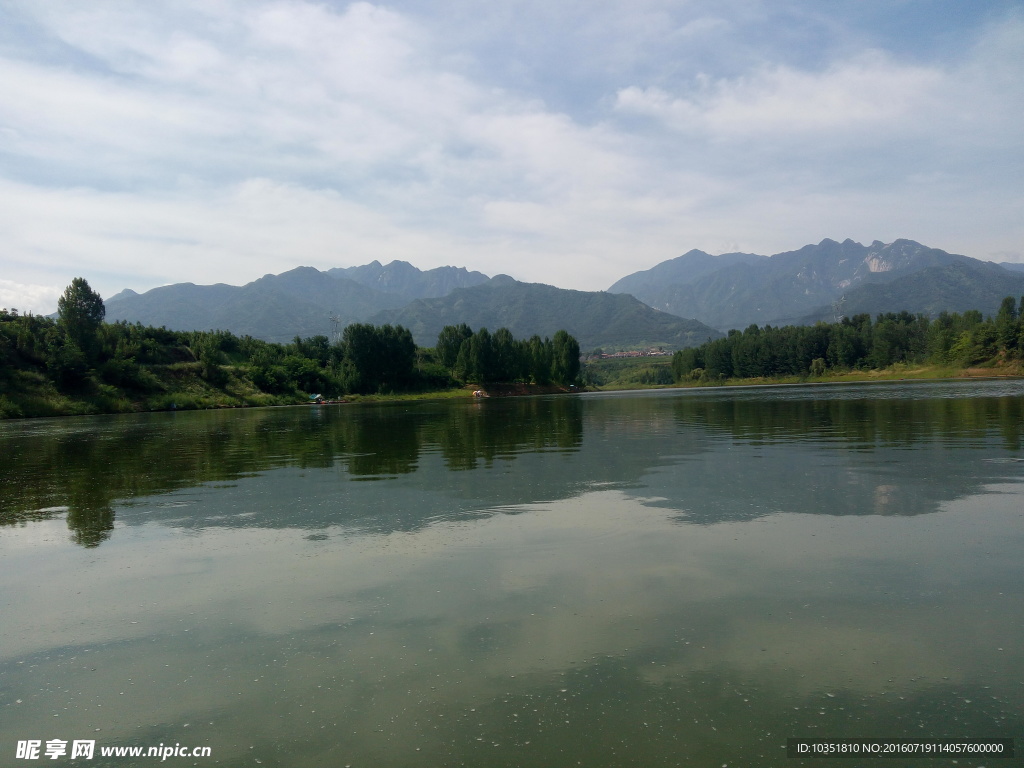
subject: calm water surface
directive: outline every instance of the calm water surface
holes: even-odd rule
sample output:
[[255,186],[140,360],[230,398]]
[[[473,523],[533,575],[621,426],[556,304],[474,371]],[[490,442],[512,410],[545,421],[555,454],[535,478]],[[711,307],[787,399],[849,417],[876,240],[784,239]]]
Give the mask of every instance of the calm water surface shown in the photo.
[[[155,765],[160,759],[102,758],[100,746],[210,746],[211,758],[170,758],[167,764],[294,766],[837,766],[837,762],[786,759],[787,737],[1013,737],[1024,748],[1024,382],[968,382],[654,392],[550,398],[156,414],[0,423],[0,765],[31,764],[14,758],[18,740],[94,739],[94,765]],[[960,759],[958,765],[1008,765],[1014,761]],[[954,765],[952,760],[917,760],[899,765]]]

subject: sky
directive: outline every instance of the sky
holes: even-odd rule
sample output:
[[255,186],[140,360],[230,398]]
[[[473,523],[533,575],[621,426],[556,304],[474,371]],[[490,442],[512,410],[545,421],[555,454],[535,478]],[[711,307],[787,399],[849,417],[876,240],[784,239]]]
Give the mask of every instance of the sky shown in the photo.
[[604,290],[619,278],[689,251],[777,253],[826,239],[889,242],[901,237],[983,260],[1024,262],[1024,2],[1005,0],[444,0],[386,3],[285,0],[45,0],[0,0],[0,306],[48,314],[72,278],[82,276],[103,296],[179,282],[242,284],[303,265],[325,269],[401,259],[423,269],[449,265],[582,290]]

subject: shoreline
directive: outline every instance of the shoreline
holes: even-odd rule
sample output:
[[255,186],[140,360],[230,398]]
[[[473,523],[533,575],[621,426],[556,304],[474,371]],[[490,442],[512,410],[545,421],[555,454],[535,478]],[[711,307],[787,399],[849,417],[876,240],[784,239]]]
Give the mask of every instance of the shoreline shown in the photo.
[[1015,379],[1024,378],[1024,366],[1006,366],[955,368],[944,366],[898,365],[885,369],[838,372],[816,377],[808,376],[758,377],[741,379],[729,378],[718,381],[700,380],[681,382],[668,385],[641,385],[617,387],[613,385],[588,391],[612,392],[663,389],[706,389],[760,386],[784,386],[869,383],[903,381],[943,381],[997,379]]
[[[649,391],[653,390],[706,389],[852,384],[930,381],[946,381],[1024,378],[1024,370],[1019,366],[972,367],[961,369],[933,366],[906,366],[902,364],[894,368],[868,371],[854,371],[815,377],[790,376],[773,378],[725,379],[719,382],[703,381],[684,382],[667,385],[646,385],[568,388],[552,385],[518,384],[466,385],[461,388],[428,392],[360,395],[349,395],[334,402],[249,403],[229,402],[207,404],[203,407],[161,408],[157,409],[133,408],[114,410],[86,410],[64,413],[45,413],[0,417],[0,422],[47,418],[145,413],[179,412],[259,408],[347,406],[363,404],[380,404],[443,400],[481,400],[497,398]],[[483,391],[483,396],[476,396],[475,391]]]

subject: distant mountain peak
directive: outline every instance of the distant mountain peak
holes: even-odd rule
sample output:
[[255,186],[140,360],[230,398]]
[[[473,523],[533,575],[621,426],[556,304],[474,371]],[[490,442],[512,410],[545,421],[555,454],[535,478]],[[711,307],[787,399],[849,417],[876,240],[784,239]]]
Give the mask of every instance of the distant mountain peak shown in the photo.
[[310,266],[300,266],[276,275],[273,274],[265,275],[263,279],[270,278],[277,278],[287,276],[296,276],[301,275],[308,276],[321,274],[320,270]]
[[777,325],[800,321],[823,306],[829,306],[849,291],[872,285],[894,282],[931,268],[945,269],[954,264],[965,264],[975,271],[987,269],[975,260],[928,247],[907,238],[900,238],[888,244],[874,239],[868,247],[848,238],[841,243],[827,237],[818,243],[768,257],[746,256],[747,262],[730,262],[724,257],[698,256],[695,251],[625,277],[614,284],[608,291],[631,294],[653,307],[681,317],[694,317],[719,329],[742,328],[752,323]]
[[115,301],[128,298],[134,296],[140,295],[135,291],[128,288],[126,288],[114,295],[106,299],[104,302]]
[[471,272],[462,267],[443,266],[423,271],[406,261],[394,260],[385,266],[375,259],[371,264],[353,267],[332,269],[327,272],[332,278],[344,278],[378,291],[398,296],[408,301],[423,298],[434,298],[446,295],[457,288],[469,287],[487,282],[489,277],[479,272]]

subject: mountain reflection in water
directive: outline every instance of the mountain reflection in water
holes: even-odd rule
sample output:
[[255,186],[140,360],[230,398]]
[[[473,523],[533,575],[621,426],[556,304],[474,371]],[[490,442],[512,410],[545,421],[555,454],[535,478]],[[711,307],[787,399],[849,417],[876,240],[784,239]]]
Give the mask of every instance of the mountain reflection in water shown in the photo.
[[785,758],[786,738],[973,738],[1018,736],[1024,707],[1024,560],[1024,464],[1021,460],[1022,382],[949,383],[650,392],[483,401],[223,411],[0,423],[0,616],[0,748],[10,758],[19,739],[94,739],[99,746],[209,745],[217,765],[406,767],[587,765],[596,768],[731,765],[806,767],[834,762]]
[[[112,535],[115,518],[127,524],[158,521],[185,526],[230,525],[317,528],[343,523],[378,529],[412,530],[443,516],[468,514],[481,507],[507,507],[542,499],[569,498],[588,487],[617,487],[677,512],[689,522],[748,519],[782,510],[837,514],[921,514],[1015,472],[1012,467],[985,459],[1020,449],[1024,427],[1024,402],[1014,381],[812,387],[723,389],[458,402],[242,410],[9,422],[0,427],[0,448],[5,458],[0,499],[0,524],[14,525],[64,515],[76,542],[93,548]],[[288,503],[253,503],[242,518],[229,514],[180,516],[175,501],[145,499],[201,486],[242,480],[254,496],[267,484]],[[383,508],[350,481],[379,481],[408,502]],[[950,448],[971,448],[969,463]]]

